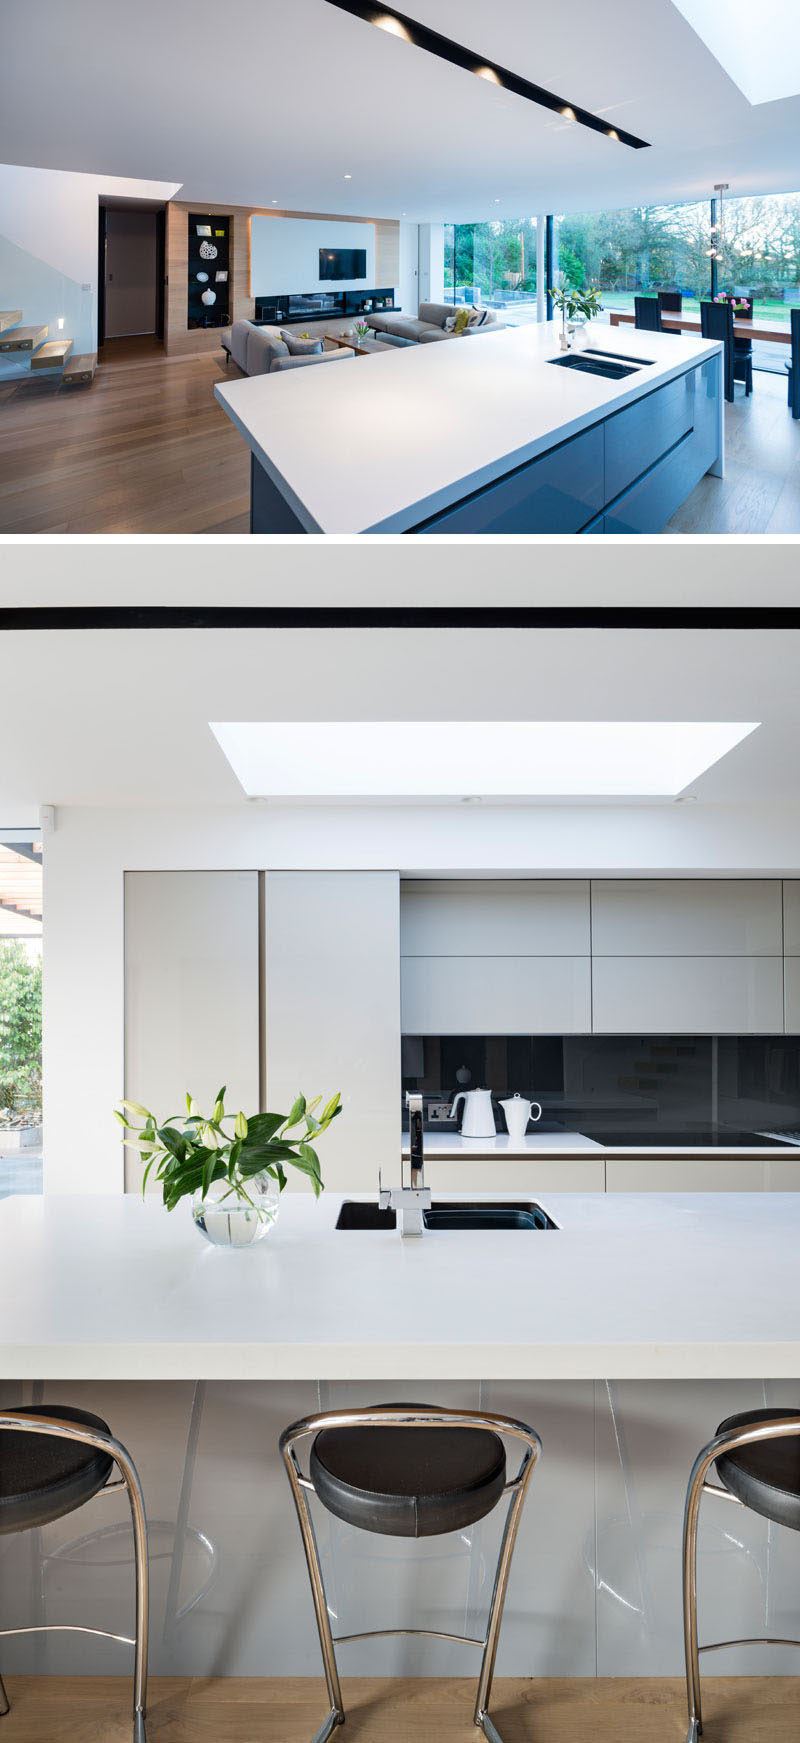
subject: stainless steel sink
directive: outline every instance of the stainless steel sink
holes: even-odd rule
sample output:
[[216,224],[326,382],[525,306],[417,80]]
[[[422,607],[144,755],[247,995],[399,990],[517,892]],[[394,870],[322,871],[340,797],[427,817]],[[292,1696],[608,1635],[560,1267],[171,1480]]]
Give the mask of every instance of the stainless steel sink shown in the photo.
[[[537,1202],[516,1200],[491,1203],[478,1201],[434,1202],[422,1214],[426,1231],[548,1230],[558,1227]],[[370,1230],[395,1229],[397,1224],[396,1211],[381,1209],[377,1203],[344,1200],[335,1228],[345,1230]]]
[[586,352],[576,354],[570,353],[546,360],[552,365],[613,380],[623,379],[636,371],[641,365],[622,362],[608,355],[602,358],[589,356]]

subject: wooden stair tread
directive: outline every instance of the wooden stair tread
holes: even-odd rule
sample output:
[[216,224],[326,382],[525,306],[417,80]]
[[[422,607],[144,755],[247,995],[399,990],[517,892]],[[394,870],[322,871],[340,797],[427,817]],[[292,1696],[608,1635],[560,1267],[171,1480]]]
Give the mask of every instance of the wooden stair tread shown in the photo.
[[20,326],[11,331],[8,337],[0,338],[0,352],[7,352],[17,350],[33,351],[47,338],[49,328],[47,324],[25,327]]
[[16,326],[22,319],[22,310],[0,310],[0,332],[5,331]]
[[31,359],[31,370],[60,367],[67,359],[72,349],[73,341],[68,339],[47,342],[38,347]]
[[93,380],[97,365],[97,354],[77,354],[69,359],[63,371],[63,380],[68,383],[87,383]]

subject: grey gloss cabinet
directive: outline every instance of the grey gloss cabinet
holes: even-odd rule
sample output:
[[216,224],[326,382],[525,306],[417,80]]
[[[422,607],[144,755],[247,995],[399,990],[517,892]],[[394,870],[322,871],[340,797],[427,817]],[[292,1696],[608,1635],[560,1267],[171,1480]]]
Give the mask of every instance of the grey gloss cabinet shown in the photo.
[[603,429],[598,425],[516,469],[418,526],[415,531],[450,535],[491,533],[496,535],[533,532],[561,534],[578,533],[603,507]]

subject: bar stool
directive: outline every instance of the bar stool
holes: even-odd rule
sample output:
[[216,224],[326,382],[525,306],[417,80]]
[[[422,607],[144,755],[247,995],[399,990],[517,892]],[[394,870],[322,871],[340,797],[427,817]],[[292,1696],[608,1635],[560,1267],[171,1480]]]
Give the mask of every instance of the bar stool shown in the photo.
[[[523,1423],[502,1416],[410,1404],[396,1404],[315,1414],[293,1424],[281,1435],[280,1444],[296,1506],[308,1568],[331,1712],[312,1741],[322,1743],[346,1720],[334,1647],[342,1642],[398,1634],[443,1638],[483,1649],[473,1721],[491,1743],[503,1743],[488,1713],[488,1709],[511,1559],[529,1481],[542,1448],[538,1435]],[[464,1529],[487,1515],[505,1495],[510,1499],[498,1558],[486,1632],[483,1640],[427,1629],[386,1629],[333,1637],[318,1549],[306,1492],[313,1491],[327,1511],[364,1531],[398,1537],[427,1537]],[[507,1481],[505,1449],[501,1435],[523,1443],[525,1449],[516,1476]],[[308,1458],[309,1476],[301,1474],[295,1443],[314,1435]]]
[[[700,1452],[692,1471],[686,1498],[683,1547],[684,1636],[689,1724],[686,1743],[696,1743],[702,1731],[699,1654],[729,1646],[762,1644],[800,1646],[800,1641],[760,1637],[698,1645],[697,1622],[696,1549],[700,1502],[703,1493],[719,1496],[753,1511],[774,1522],[800,1531],[800,1411],[763,1408],[731,1415],[721,1423],[713,1440]],[[707,1481],[707,1475],[714,1462],[721,1486]]]
[[[146,1743],[145,1727],[148,1641],[148,1569],[146,1517],[140,1481],[128,1451],[112,1437],[106,1424],[91,1413],[68,1406],[52,1405],[46,1410],[9,1409],[0,1413],[0,1536],[41,1527],[71,1513],[98,1494],[120,1489],[127,1490],[133,1525],[136,1578],[136,1625],[134,1639],[98,1629],[66,1624],[53,1624],[0,1630],[0,1637],[53,1632],[71,1632],[107,1638],[135,1646],[133,1701],[133,1743]],[[9,1712],[8,1698],[0,1676],[0,1717]],[[108,1479],[115,1463],[122,1475],[111,1483]]]

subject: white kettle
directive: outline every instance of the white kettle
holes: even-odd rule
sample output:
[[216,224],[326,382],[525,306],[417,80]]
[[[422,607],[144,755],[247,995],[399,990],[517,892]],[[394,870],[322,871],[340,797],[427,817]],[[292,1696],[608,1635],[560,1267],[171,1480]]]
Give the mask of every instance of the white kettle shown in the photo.
[[512,1141],[521,1142],[524,1138],[529,1120],[537,1120],[541,1117],[542,1109],[539,1103],[529,1101],[518,1093],[513,1096],[500,1102],[505,1117],[508,1134]]
[[494,1138],[496,1134],[491,1092],[485,1089],[461,1091],[455,1096],[450,1111],[450,1117],[455,1118],[458,1104],[463,1101],[464,1109],[460,1131],[462,1136],[475,1139]]

